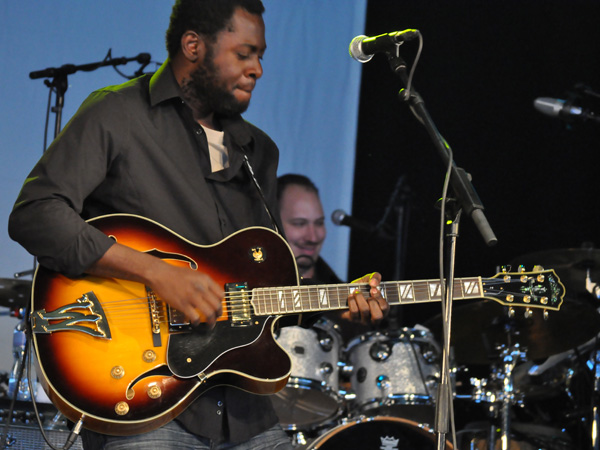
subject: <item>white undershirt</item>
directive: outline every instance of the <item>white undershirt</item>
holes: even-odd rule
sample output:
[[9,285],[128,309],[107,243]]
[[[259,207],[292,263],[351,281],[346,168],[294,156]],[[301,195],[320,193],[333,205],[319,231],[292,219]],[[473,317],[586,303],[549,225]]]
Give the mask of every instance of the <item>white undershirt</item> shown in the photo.
[[228,151],[224,143],[224,132],[205,127],[201,125],[206,134],[207,138],[212,172],[216,172],[229,167]]

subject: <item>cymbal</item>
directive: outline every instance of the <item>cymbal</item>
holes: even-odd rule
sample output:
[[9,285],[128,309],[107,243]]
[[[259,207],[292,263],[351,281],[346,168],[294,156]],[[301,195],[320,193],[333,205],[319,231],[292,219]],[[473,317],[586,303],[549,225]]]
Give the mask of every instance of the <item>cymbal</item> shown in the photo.
[[[584,302],[576,301],[564,301],[559,311],[549,311],[547,319],[544,319],[543,311],[538,308],[532,308],[532,316],[525,319],[523,308],[515,308],[515,315],[511,319],[508,315],[508,308],[492,300],[483,299],[465,304],[454,304],[451,331],[451,344],[454,348],[454,357],[457,363],[468,364],[488,364],[499,361],[500,346],[508,347],[516,343],[520,345],[521,350],[526,352],[528,359],[540,360],[576,347],[588,341],[600,332],[600,315],[594,307]],[[441,314],[431,318],[423,324],[432,331],[438,340],[442,341],[442,329]]]
[[536,265],[540,265],[547,269],[554,269],[567,289],[567,295],[572,297],[576,295],[590,295],[586,290],[586,274],[589,269],[592,282],[600,283],[600,249],[588,248],[590,249],[569,248],[564,249],[555,249],[536,252],[521,256],[510,262],[513,267],[520,265],[531,266]]
[[31,297],[32,282],[27,280],[4,278],[0,278],[0,306],[17,309],[26,307]]

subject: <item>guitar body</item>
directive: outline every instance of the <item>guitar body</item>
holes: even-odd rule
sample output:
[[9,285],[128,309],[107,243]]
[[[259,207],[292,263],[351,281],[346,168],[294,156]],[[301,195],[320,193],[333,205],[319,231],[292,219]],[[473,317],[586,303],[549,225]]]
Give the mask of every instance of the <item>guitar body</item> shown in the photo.
[[258,394],[270,394],[284,388],[291,371],[291,362],[286,352],[277,344],[272,334],[277,315],[241,315],[231,298],[243,298],[252,288],[298,285],[298,276],[293,255],[287,243],[277,234],[265,228],[251,228],[243,230],[212,246],[200,246],[188,241],[155,222],[132,215],[111,215],[92,220],[92,224],[122,244],[156,255],[171,263],[207,273],[221,285],[236,284],[236,290],[223,301],[223,313],[212,330],[203,325],[192,327],[173,316],[166,306],[141,284],[117,279],[91,277],[69,278],[41,267],[35,273],[31,309],[31,320],[40,381],[51,400],[66,417],[75,422],[83,418],[83,427],[106,434],[125,435],[150,431],[174,419],[198,396],[217,385],[230,385]]

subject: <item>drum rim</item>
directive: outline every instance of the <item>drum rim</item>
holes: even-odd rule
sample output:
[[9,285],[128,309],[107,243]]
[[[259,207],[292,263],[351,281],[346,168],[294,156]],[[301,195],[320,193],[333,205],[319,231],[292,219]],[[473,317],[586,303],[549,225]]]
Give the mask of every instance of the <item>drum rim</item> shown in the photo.
[[[338,419],[343,413],[346,407],[345,400],[343,396],[337,391],[328,386],[322,382],[317,381],[300,377],[290,377],[285,387],[273,396],[275,397],[286,389],[301,389],[306,391],[325,395],[334,402],[336,408],[331,408],[331,412],[326,417],[320,416],[318,420],[314,420],[301,425],[297,422],[293,423],[287,423],[280,420],[280,424],[284,430],[291,431],[311,431],[328,424]],[[282,403],[286,402],[282,398]]]
[[316,390],[341,399],[341,395],[333,387],[328,385],[325,381],[320,381],[304,377],[300,377],[290,376],[286,385],[283,389],[290,387],[291,388],[297,389]]
[[420,405],[427,406],[431,406],[435,405],[434,399],[432,396],[428,396],[421,394],[391,394],[383,399],[380,397],[373,397],[353,406],[360,409],[370,406],[369,405],[377,404],[376,407],[387,406],[403,405],[410,406]]
[[[331,438],[341,431],[361,423],[367,423],[377,421],[386,421],[399,422],[413,428],[424,436],[427,437],[435,438],[435,431],[425,424],[401,417],[380,415],[372,416],[361,415],[361,416],[345,422],[338,425],[329,430],[324,434],[320,436],[310,443],[306,450],[318,450],[320,445],[327,442]],[[446,439],[446,450],[453,450],[454,448],[451,442]]]
[[411,341],[432,343],[436,346],[439,347],[434,335],[430,330],[423,328],[416,328],[404,327],[391,334],[389,332],[375,331],[368,331],[352,338],[344,348],[345,353],[349,353],[354,347],[368,342],[380,338],[391,341],[402,342]]

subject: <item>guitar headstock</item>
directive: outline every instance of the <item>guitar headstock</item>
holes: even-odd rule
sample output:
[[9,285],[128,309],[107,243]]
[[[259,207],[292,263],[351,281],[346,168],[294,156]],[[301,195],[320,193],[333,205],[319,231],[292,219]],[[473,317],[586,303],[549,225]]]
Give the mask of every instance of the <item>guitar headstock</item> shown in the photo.
[[503,305],[511,307],[519,307],[531,308],[537,308],[558,311],[562,305],[565,292],[565,288],[554,270],[535,270],[528,272],[520,265],[518,272],[509,272],[505,270],[488,279],[483,280],[484,297],[489,298]]

